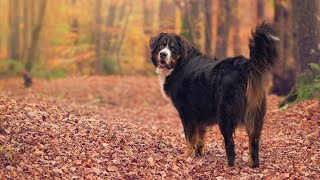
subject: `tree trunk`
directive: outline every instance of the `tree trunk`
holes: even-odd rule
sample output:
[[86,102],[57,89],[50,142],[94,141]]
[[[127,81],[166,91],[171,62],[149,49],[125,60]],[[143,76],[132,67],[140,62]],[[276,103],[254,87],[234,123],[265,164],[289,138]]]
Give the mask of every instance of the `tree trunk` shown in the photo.
[[[320,98],[320,89],[318,85],[319,72],[315,67],[320,64],[320,22],[319,18],[320,14],[320,2],[317,0],[310,0],[306,1],[296,0],[292,0],[292,10],[293,18],[292,25],[294,41],[294,54],[298,69],[298,74],[295,86],[291,89],[290,93],[280,104],[280,106],[284,106],[286,104],[308,98]],[[314,63],[314,69],[310,68],[310,63]]]
[[176,17],[175,13],[176,13],[175,9],[175,5],[173,1],[171,0],[162,0],[160,4],[160,9],[159,13],[160,21],[160,28],[162,31],[171,33],[175,33],[176,29]]
[[23,18],[24,22],[23,43],[23,56],[24,58],[29,45],[29,34],[30,28],[29,24],[30,26],[29,20],[30,22],[29,11],[29,0],[24,0],[23,9],[23,14],[24,12]]
[[95,43],[95,50],[96,56],[95,65],[96,73],[99,74],[102,72],[101,52],[101,35],[102,21],[101,14],[102,4],[102,0],[96,0],[95,7],[95,39],[94,37]]
[[320,43],[320,19],[319,21],[320,11],[319,4],[318,0],[309,0],[305,1],[297,0],[292,0],[293,25],[294,37],[294,44],[295,58],[299,65],[300,69],[298,70],[299,74],[304,74],[313,70],[309,67],[309,63],[315,63],[320,64],[320,49],[319,51]]
[[240,27],[239,12],[239,0],[233,0],[233,5],[234,9],[232,18],[232,22],[234,31],[233,36],[233,50],[234,56],[236,56],[241,55],[241,47],[240,34],[239,36],[240,31]]
[[[45,12],[47,5],[47,0],[41,0],[43,1],[39,2],[39,10],[37,19],[36,23],[33,28],[31,36],[30,48],[29,46],[26,56],[26,63],[25,68],[26,74],[24,75],[28,76],[31,71],[33,63],[35,59],[38,48],[38,44],[42,27],[45,14]],[[29,82],[28,78],[24,77],[25,82],[25,86],[27,87],[31,86],[32,81]]]
[[144,34],[148,36],[152,35],[153,31],[153,25],[154,19],[152,6],[153,2],[153,0],[143,0],[143,12],[144,18],[143,20],[144,24],[143,28]]
[[133,8],[132,5],[133,7],[132,1],[127,1],[129,4],[129,9],[126,15],[125,21],[123,27],[121,28],[122,30],[119,37],[118,43],[116,47],[116,60],[118,64],[118,66],[119,74],[122,75],[122,68],[120,59],[120,55],[121,49],[126,33],[129,21],[129,17],[131,16]]
[[[126,16],[126,3],[123,3],[119,8],[119,13],[115,13],[117,14],[116,21],[117,23],[114,24],[114,27],[121,30],[124,19]],[[121,32],[117,33],[114,38],[114,42],[112,46],[109,46],[110,51],[112,52],[116,52],[117,50],[118,45],[120,42],[120,40]],[[125,1],[128,2],[130,1]]]
[[193,25],[191,12],[190,3],[188,0],[181,1],[179,0],[175,0],[175,5],[178,6],[181,12],[181,18],[182,24],[181,31],[180,35],[186,38],[191,44],[195,45],[195,34]]
[[112,2],[110,3],[108,10],[108,15],[107,15],[105,23],[106,27],[107,30],[109,29],[109,31],[107,31],[104,33],[103,47],[107,53],[108,53],[112,52],[112,48],[114,45],[112,43],[112,39],[115,37],[113,32],[110,30],[115,27],[114,26],[116,17],[116,12],[117,8],[116,3]]
[[[79,23],[78,19],[77,14],[73,13],[72,16],[73,16],[70,28],[71,28],[71,33],[75,33],[73,34],[79,35],[80,30],[79,29]],[[76,46],[79,44],[79,39],[77,35],[73,40],[73,45]],[[76,0],[72,0],[72,8],[74,9],[78,7],[74,7],[77,5],[77,1]]]
[[207,55],[209,56],[213,56],[212,47],[212,12],[212,0],[205,0],[205,50]]
[[8,59],[11,59],[16,60],[20,59],[20,50],[19,45],[20,39],[19,35],[20,35],[19,29],[20,30],[19,26],[20,20],[19,22],[20,14],[20,0],[10,0],[9,3],[9,37],[8,44],[9,42],[8,49]]
[[[265,5],[265,0],[257,0],[257,13],[258,21],[261,22],[263,21],[265,17],[264,18],[265,14],[265,9],[264,11]],[[277,0],[275,0],[275,3],[280,2]]]
[[[154,29],[153,28],[154,17],[153,14],[154,10],[152,8],[153,0],[144,0],[143,3],[143,7],[144,18],[143,20],[144,24],[143,26],[144,34],[147,38],[145,39],[149,39],[153,33]],[[151,63],[151,55],[150,51],[149,43],[146,42],[145,45],[145,53],[146,63]]]
[[278,49],[279,51],[278,62],[273,72],[273,86],[270,92],[278,95],[283,96],[288,94],[295,83],[295,79],[296,75],[293,62],[291,62],[292,56],[291,57],[292,52],[292,48],[290,44],[290,40],[292,37],[292,33],[289,28],[285,28],[290,26],[289,10],[279,1],[275,1],[275,11],[274,20],[275,26],[277,30],[279,39],[279,44]]
[[[201,38],[202,30],[203,25],[200,23],[204,21],[203,20],[201,17],[200,11],[202,11],[202,9],[201,9],[204,5],[204,1],[201,1],[191,0],[189,4],[189,8],[191,13],[188,13],[188,17],[189,15],[191,19],[190,23],[191,22],[193,28],[194,34],[194,38],[193,40],[195,47],[199,49],[200,50],[202,46],[201,45]],[[205,22],[205,19],[204,20]]]
[[219,3],[220,8],[219,9],[218,26],[216,46],[216,57],[219,59],[225,58],[227,55],[228,41],[230,28],[231,18],[231,0],[220,0]]

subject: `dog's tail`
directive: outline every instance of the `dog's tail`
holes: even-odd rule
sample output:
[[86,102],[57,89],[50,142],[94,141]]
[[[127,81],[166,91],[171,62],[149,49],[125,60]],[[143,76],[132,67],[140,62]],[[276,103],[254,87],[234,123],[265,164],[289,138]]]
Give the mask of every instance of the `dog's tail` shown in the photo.
[[264,80],[267,73],[271,70],[275,63],[277,57],[276,42],[279,40],[275,32],[271,26],[265,23],[262,23],[256,27],[255,32],[252,32],[252,38],[249,39],[250,58],[248,62],[249,74],[247,88],[247,96],[248,104],[250,108],[255,108],[260,107],[265,94],[264,89]]
[[275,63],[275,60],[277,56],[276,45],[276,41],[279,41],[278,37],[276,37],[275,32],[271,26],[267,24],[263,23],[262,24],[257,26],[255,32],[252,32],[252,39],[251,37],[249,41],[250,57],[250,62],[252,69],[251,68],[252,73],[254,73],[258,75],[260,74],[261,75],[272,68]]

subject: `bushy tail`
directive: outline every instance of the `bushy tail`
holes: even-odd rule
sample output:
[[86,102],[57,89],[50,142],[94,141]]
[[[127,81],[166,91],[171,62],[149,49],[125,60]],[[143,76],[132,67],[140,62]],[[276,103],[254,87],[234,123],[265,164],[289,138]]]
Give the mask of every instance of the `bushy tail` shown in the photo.
[[271,26],[265,23],[261,23],[263,24],[258,25],[255,31],[256,32],[252,32],[252,38],[249,39],[250,59],[248,62],[249,74],[247,88],[247,96],[248,104],[251,109],[261,106],[263,99],[265,95],[264,88],[264,81],[266,74],[271,70],[275,63],[277,56],[276,43],[279,39],[277,37],[275,32]]
[[278,41],[279,40],[275,32],[271,26],[265,23],[261,23],[263,24],[257,26],[255,32],[252,32],[252,37],[249,41],[250,59],[249,63],[252,69],[251,68],[252,73],[255,73],[264,74],[266,71],[271,70],[275,63],[275,59],[277,58],[276,41]]

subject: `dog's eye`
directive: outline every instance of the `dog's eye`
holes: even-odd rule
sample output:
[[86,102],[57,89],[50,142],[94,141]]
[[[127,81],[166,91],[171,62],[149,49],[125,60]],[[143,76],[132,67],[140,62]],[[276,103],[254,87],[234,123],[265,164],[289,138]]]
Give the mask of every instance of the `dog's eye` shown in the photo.
[[159,47],[161,49],[165,46],[161,44]]
[[171,50],[174,51],[177,49],[175,47],[171,47]]

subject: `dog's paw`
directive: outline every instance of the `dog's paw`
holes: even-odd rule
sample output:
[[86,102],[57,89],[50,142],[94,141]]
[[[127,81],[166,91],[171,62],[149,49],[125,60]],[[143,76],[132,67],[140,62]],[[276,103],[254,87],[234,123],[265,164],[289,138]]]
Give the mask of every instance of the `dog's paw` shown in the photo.
[[228,167],[232,167],[235,166],[235,162],[234,161],[230,161],[230,163],[228,160],[227,165]]
[[191,147],[187,147],[184,153],[184,157],[189,158],[187,157],[194,158],[196,154],[196,149]]
[[205,146],[203,145],[198,145],[196,150],[196,154],[202,156],[205,154]]
[[258,168],[260,164],[259,160],[253,161],[253,159],[251,158],[249,158],[249,166],[252,168]]

